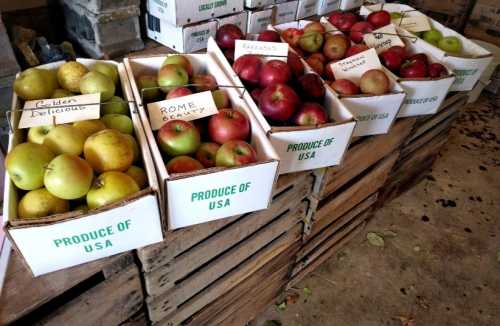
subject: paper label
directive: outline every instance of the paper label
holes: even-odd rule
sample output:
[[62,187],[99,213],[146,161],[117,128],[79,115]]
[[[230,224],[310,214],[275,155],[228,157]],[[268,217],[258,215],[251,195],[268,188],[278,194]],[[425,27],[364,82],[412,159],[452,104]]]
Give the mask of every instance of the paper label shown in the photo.
[[364,35],[363,39],[366,44],[369,48],[374,48],[378,54],[389,48],[393,46],[403,46],[404,48],[405,44],[398,35],[394,25],[387,25],[372,32]]
[[151,103],[147,105],[152,130],[157,130],[161,128],[163,124],[170,120],[179,120],[190,121],[219,113],[218,111],[212,95],[210,91],[202,92],[167,100]]
[[68,123],[76,121],[99,119],[100,115],[100,93],[97,93],[52,99],[45,99],[29,101],[25,102],[18,128],[21,129],[39,126]]
[[288,54],[288,43],[268,42],[257,41],[241,40],[235,40],[235,49],[234,58],[235,60],[244,55],[248,54],[259,55],[263,57],[269,59],[275,59],[280,60],[286,62]]
[[331,64],[331,67],[335,75],[336,79],[348,79],[356,83],[358,82],[364,72],[371,69],[381,69],[382,67],[376,51],[372,48],[365,51],[337,62]]
[[[431,30],[431,26],[427,17],[423,15],[416,15],[414,16],[404,16],[400,18],[392,20],[394,24],[403,28],[411,32],[420,32],[427,31]],[[406,13],[402,13],[403,15]]]

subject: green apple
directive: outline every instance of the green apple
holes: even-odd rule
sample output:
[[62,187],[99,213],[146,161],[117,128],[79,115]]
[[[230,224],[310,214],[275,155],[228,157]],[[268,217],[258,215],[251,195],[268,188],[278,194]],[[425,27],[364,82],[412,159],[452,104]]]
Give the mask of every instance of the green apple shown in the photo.
[[57,197],[53,195],[44,188],[34,190],[30,191],[22,197],[18,204],[18,218],[27,219],[31,219],[49,216],[55,214],[65,213],[65,212],[69,211],[69,203],[68,201]]
[[29,142],[16,145],[7,155],[5,161],[5,166],[10,178],[17,187],[23,190],[34,190],[43,186],[43,177],[45,172],[45,168],[54,157],[54,153],[47,146]]
[[85,139],[86,139],[91,135],[99,131],[106,129],[106,125],[100,120],[83,120],[81,121],[77,121],[73,123],[73,127],[77,129],[83,134]]
[[80,83],[80,92],[83,94],[89,94],[100,93],[100,98],[101,102],[107,101],[112,98],[115,93],[115,85],[112,79],[106,75],[96,71],[90,71],[81,78]]
[[26,100],[30,100],[45,99],[50,98],[55,88],[53,84],[48,77],[48,72],[43,69],[33,68],[29,68],[21,73],[14,82],[13,88],[15,92],[21,99]]
[[159,70],[157,78],[157,82],[163,92],[168,93],[172,89],[178,86],[183,86],[189,83],[189,77],[186,71],[182,66],[173,64],[167,64]]
[[145,171],[141,167],[135,166],[131,166],[125,173],[134,179],[140,189],[146,188],[147,184],[147,176]]
[[230,103],[229,98],[227,92],[223,91],[225,90],[218,90],[212,91],[212,96],[216,105],[217,108],[219,109],[228,108],[230,107]]
[[194,154],[200,145],[200,134],[197,128],[191,122],[180,120],[170,120],[161,127],[157,135],[159,147],[169,156],[174,156]]
[[138,161],[140,157],[140,153],[139,146],[136,140],[132,135],[128,134],[123,134],[123,135],[127,140],[133,151],[133,162],[137,162]]
[[110,114],[114,113],[117,114],[129,115],[129,110],[128,103],[118,96],[114,96],[112,97],[106,102],[108,103],[102,103],[101,106],[101,115]]
[[90,70],[92,71],[96,71],[106,75],[111,78],[115,85],[118,84],[119,78],[119,76],[118,71],[116,66],[110,63],[102,62],[98,62],[91,66]]
[[96,179],[86,197],[88,206],[91,210],[97,208],[116,202],[125,197],[139,191],[139,187],[132,177],[122,172],[110,171],[102,174]]
[[323,44],[324,39],[322,34],[316,31],[309,31],[311,32],[304,33],[299,39],[299,45],[303,50],[311,53],[318,52],[321,48]]
[[55,89],[51,96],[51,98],[62,98],[66,97],[75,96],[75,94],[65,89],[59,88],[57,89]]
[[153,100],[158,98],[161,96],[161,92],[159,88],[157,88],[158,86],[157,81],[157,77],[153,75],[142,75],[138,77],[137,82],[137,86],[140,92],[140,96],[145,100]]
[[443,38],[443,36],[441,32],[435,29],[430,29],[432,30],[426,31],[424,32],[422,38],[429,43],[435,46],[438,46],[439,41]]
[[60,86],[65,89],[74,93],[80,93],[80,81],[84,75],[88,73],[87,67],[80,63],[75,61],[68,61],[60,66],[57,72],[57,79]]
[[126,171],[132,164],[134,157],[134,151],[130,142],[124,134],[114,129],[105,129],[94,134],[87,138],[84,145],[84,156],[94,170],[100,173],[108,171]]
[[45,136],[43,144],[50,148],[56,155],[63,154],[68,154],[79,155],[82,153],[85,140],[85,136],[80,130],[70,125],[57,125],[49,131],[49,133]]
[[168,64],[172,64],[179,65],[183,67],[187,73],[189,77],[193,76],[193,69],[191,64],[189,60],[186,56],[182,55],[169,55],[163,62],[161,66],[162,67]]
[[134,130],[133,125],[131,118],[125,115],[121,114],[106,114],[100,119],[103,121],[107,128],[115,129],[125,134],[132,134]]
[[455,54],[459,54],[462,50],[462,46],[461,42],[459,38],[454,36],[448,36],[441,39],[438,44],[438,47],[442,50],[449,53]]
[[45,138],[48,134],[54,127],[53,125],[49,125],[47,126],[43,126],[31,127],[28,132],[27,138],[28,142],[36,143],[39,144],[43,144],[43,142]]
[[46,169],[44,177],[44,185],[49,192],[56,197],[68,200],[72,200],[80,198],[86,195],[91,186],[93,178],[93,172],[89,163],[83,159],[76,155],[62,154],[55,157],[49,164]]

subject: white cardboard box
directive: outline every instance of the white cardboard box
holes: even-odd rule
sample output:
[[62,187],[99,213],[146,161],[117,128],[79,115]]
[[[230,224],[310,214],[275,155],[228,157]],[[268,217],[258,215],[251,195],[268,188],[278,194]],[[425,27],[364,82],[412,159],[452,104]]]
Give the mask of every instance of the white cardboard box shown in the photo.
[[[449,91],[468,91],[472,89],[479,79],[481,75],[492,59],[492,54],[488,51],[460,34],[448,28],[436,21],[428,17],[432,27],[440,31],[445,36],[454,36],[460,39],[464,54],[459,56],[449,54],[425,41],[421,43],[422,48],[427,52],[432,54],[438,60],[443,63],[448,67],[452,69],[456,78]],[[383,9],[392,12],[400,12],[404,11],[408,16],[418,15],[422,15],[422,13],[409,6],[400,4],[389,3],[384,5]],[[379,10],[381,6],[380,4],[361,7],[359,15],[366,16],[373,11]]]
[[275,23],[278,24],[294,21],[296,17],[298,5],[298,0],[293,0],[295,1],[290,1],[279,3],[278,2],[275,6],[276,10],[275,19]]
[[298,2],[298,6],[296,18],[297,20],[312,16],[316,14],[317,10],[318,2],[315,0],[299,0]]
[[[248,92],[242,89],[240,91],[269,138],[280,158],[280,174],[288,173],[331,166],[340,164],[350,141],[356,123],[352,115],[329,88],[325,87],[326,91],[323,105],[327,111],[331,119],[335,121],[319,126],[306,126],[272,127],[260,111]],[[223,67],[235,86],[243,87],[242,83],[223,54],[214,41],[210,39],[207,51],[215,56],[219,64]],[[300,146],[313,146],[313,149],[300,149]],[[307,72],[313,72],[306,65]]]
[[[232,168],[213,168],[177,175],[169,175],[154,135],[139,91],[134,78],[145,73],[156,73],[166,57],[165,55],[128,58],[123,60],[133,89],[133,95],[139,108],[139,113],[146,133],[160,181],[163,199],[162,206],[166,208],[169,228],[173,229],[201,223],[267,208],[270,202],[272,190],[277,174],[279,162],[278,156],[244,100],[240,96],[238,91],[232,87],[225,88],[230,98],[233,108],[242,112],[249,118],[251,126],[251,143],[258,153],[258,163]],[[230,86],[231,82],[209,54],[187,54],[195,73],[209,73],[215,77],[219,85]],[[193,194],[232,186],[236,186],[238,193],[207,200],[193,200]]]
[[[84,213],[72,212],[35,220],[17,220],[17,206],[19,195],[17,190],[9,178],[5,177],[4,208],[4,225],[10,238],[25,260],[27,264],[35,276],[81,264],[162,241],[162,226],[157,197],[158,186],[153,163],[144,132],[134,104],[129,102],[130,110],[136,137],[140,146],[144,168],[147,172],[149,187],[117,203]],[[122,90],[125,98],[130,93],[130,85],[123,65],[112,61],[107,61],[117,65],[120,75]],[[9,138],[9,151],[16,145],[24,141],[25,131],[16,128]],[[12,116],[13,127],[17,127],[21,111],[13,111]],[[13,109],[21,109],[21,102],[14,93],[13,100]],[[79,59],[79,61],[88,66],[97,61],[89,59]],[[49,64],[48,68],[55,68],[63,62]],[[92,240],[89,234],[97,235],[98,239]]]
[[333,11],[339,10],[340,6],[341,0],[322,0],[318,1],[316,13],[318,15],[323,15],[329,13]]
[[[217,23],[217,27],[227,24],[233,24],[239,27],[243,33],[243,34],[247,34],[248,14],[245,10],[241,12],[233,15],[223,16],[225,17],[220,17],[216,19]],[[215,34],[212,36],[215,37]]]
[[[379,96],[358,95],[352,96],[343,96],[337,95],[341,101],[354,116],[357,121],[356,127],[353,136],[364,136],[380,134],[384,134],[388,132],[393,123],[396,118],[405,97],[405,94],[401,86],[393,78],[389,78],[391,82],[391,93]],[[295,22],[272,26],[275,30],[282,31],[288,28],[302,28],[310,22],[309,20],[300,20]],[[328,32],[336,30],[328,21],[324,16],[320,21]],[[326,84],[328,89],[335,93],[331,87]],[[303,62],[307,67],[308,65],[304,60]]]
[[218,0],[148,0],[147,5],[148,11],[153,15],[175,26],[182,26],[233,13],[237,13],[243,11],[243,0],[226,0],[222,1]]
[[341,2],[339,8],[340,10],[345,11],[350,10],[356,8],[358,8],[362,6],[364,2],[364,0],[341,0]]
[[275,15],[275,9],[272,7],[259,10],[247,10],[248,15],[248,19],[247,34],[255,34],[259,33],[264,30],[266,30],[267,25],[271,24],[273,22]]
[[247,8],[260,8],[265,7],[271,5],[272,5],[276,2],[273,0],[245,0],[244,2],[244,6]]

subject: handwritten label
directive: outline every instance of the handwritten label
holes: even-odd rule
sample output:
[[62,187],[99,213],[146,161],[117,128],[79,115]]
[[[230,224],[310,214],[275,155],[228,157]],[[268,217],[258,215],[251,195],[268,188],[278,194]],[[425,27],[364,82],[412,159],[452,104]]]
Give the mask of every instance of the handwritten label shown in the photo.
[[288,54],[288,43],[268,42],[257,41],[241,40],[236,40],[235,45],[235,51],[234,56],[235,60],[241,56],[247,54],[251,54],[265,56],[263,59],[273,59],[280,60],[286,62]]
[[401,18],[396,19],[392,20],[394,24],[403,28],[411,32],[421,32],[431,30],[431,26],[428,19],[425,15],[406,16],[406,14]]
[[375,50],[372,48],[365,51],[337,62],[330,64],[336,78],[337,79],[348,79],[356,83],[358,83],[363,73],[371,69],[381,69],[382,66]]
[[63,98],[34,100],[25,102],[18,128],[21,129],[39,126],[68,123],[76,121],[86,120],[99,119],[100,115],[100,92],[94,94],[90,94],[67,97]]
[[180,120],[189,121],[219,113],[218,111],[210,91],[202,92],[167,100],[151,103],[147,106],[152,129],[157,131],[166,122],[170,120]]
[[404,42],[401,39],[397,34],[396,29],[394,25],[387,25],[372,32],[364,35],[364,41],[368,47],[376,49],[377,54],[379,54],[385,50],[393,46],[405,46]]

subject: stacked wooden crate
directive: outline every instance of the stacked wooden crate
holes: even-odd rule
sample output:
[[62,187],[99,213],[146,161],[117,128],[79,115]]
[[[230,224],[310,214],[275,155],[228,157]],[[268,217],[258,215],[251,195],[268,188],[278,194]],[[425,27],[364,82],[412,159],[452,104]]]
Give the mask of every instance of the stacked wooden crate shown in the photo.
[[154,325],[176,325],[181,324],[208,325],[222,322],[231,324],[228,320],[239,319],[234,325],[252,318],[260,309],[251,308],[252,305],[264,306],[277,295],[286,284],[300,244],[303,231],[303,223],[309,204],[308,198],[312,192],[314,178],[310,173],[304,172],[289,175],[279,178],[274,190],[272,203],[269,209],[167,232],[165,241],[137,250],[142,264],[147,297],[146,302],[150,319]]

